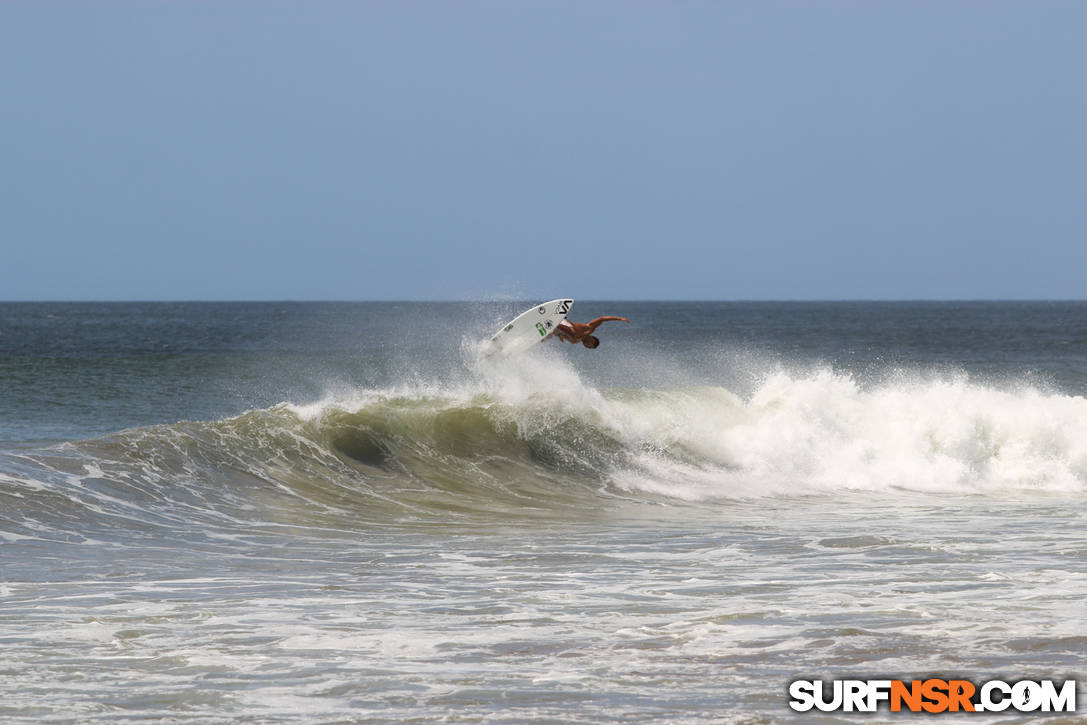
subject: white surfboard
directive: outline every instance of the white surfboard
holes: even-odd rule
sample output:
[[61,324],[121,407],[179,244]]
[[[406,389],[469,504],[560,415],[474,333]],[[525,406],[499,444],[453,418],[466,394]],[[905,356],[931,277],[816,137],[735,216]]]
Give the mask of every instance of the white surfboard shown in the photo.
[[499,355],[504,357],[524,352],[547,337],[569,313],[574,301],[570,299],[556,299],[533,307],[523,313],[502,327],[481,349],[485,356]]

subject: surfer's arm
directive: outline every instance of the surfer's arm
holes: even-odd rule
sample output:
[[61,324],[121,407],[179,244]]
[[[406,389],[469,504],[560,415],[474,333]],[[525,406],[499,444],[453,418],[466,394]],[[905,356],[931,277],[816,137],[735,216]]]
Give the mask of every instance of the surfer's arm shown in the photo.
[[595,319],[588,323],[589,333],[595,331],[598,326],[604,322],[611,321],[622,321],[629,324],[629,319],[617,316],[603,316]]

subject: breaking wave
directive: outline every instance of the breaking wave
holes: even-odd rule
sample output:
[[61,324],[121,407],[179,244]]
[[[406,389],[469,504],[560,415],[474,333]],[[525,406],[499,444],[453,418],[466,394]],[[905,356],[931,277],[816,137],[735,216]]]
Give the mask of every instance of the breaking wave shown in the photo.
[[0,497],[5,503],[2,529],[9,539],[38,537],[42,531],[79,531],[82,538],[117,528],[201,527],[242,522],[336,528],[407,521],[598,514],[618,499],[667,505],[765,497],[906,491],[959,494],[1081,492],[1087,489],[1087,399],[1033,388],[985,385],[963,375],[905,376],[865,385],[840,370],[770,371],[743,395],[718,386],[603,388],[588,383],[565,361],[527,356],[516,365],[479,367],[469,380],[453,385],[419,383],[400,388],[346,391],[308,405],[283,404],[218,421],[180,423],[128,430],[108,437],[7,454],[0,462]]

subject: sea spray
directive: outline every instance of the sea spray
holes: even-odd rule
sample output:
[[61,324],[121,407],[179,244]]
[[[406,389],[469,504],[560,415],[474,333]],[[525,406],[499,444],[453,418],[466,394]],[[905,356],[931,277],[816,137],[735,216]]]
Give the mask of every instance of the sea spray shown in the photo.
[[[58,526],[75,514],[111,527],[144,529],[226,526],[237,520],[332,526],[381,521],[503,516],[567,516],[571,511],[607,510],[615,496],[656,505],[786,496],[888,495],[896,491],[961,495],[1023,495],[1032,492],[1081,492],[1087,489],[1087,399],[1025,387],[998,387],[971,381],[966,375],[892,378],[865,387],[846,374],[825,368],[802,376],[772,371],[747,399],[717,385],[666,389],[596,388],[562,358],[539,357],[482,370],[474,381],[445,387],[435,383],[356,391],[309,405],[284,404],[222,420],[150,426],[19,455],[19,477],[7,476],[0,484],[37,526]],[[9,531],[23,537],[32,527],[25,523]]]

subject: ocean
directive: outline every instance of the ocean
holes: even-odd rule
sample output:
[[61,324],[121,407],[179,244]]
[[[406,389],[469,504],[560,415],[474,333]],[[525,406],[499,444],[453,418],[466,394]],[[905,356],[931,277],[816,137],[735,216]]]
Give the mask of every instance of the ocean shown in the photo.
[[[483,303],[0,303],[0,720],[7,723],[432,723],[801,723],[930,721],[931,715],[794,712],[788,684],[799,679],[1080,680],[1087,648],[1087,302],[575,302],[574,321],[614,313],[632,321],[602,325],[596,351],[548,341],[509,361],[480,360],[478,344],[527,304],[494,300]],[[941,722],[1029,722],[1039,714],[940,715]]]

